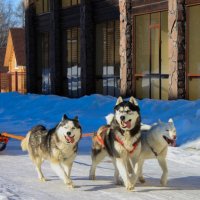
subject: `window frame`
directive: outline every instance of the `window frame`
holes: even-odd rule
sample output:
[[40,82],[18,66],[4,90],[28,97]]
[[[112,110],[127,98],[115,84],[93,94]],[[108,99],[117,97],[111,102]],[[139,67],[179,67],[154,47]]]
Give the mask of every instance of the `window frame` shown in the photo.
[[[44,5],[46,4],[44,2],[45,0],[41,0],[42,1],[42,12],[39,13],[37,13],[37,6],[36,6],[36,14],[37,16],[43,15],[48,13],[50,13],[50,0],[47,0],[47,7],[48,8],[47,11],[45,11],[45,6]],[[35,1],[35,5],[37,0]],[[40,0],[39,0],[40,1]]]
[[[96,24],[96,29],[95,33],[97,30],[97,26],[100,25],[101,25],[105,26],[106,30],[106,40],[105,47],[103,43],[103,53],[102,51],[103,58],[106,57],[106,65],[104,66],[104,60],[102,63],[103,65],[101,66],[102,68],[102,74],[101,75],[97,74],[97,58],[95,55],[95,73],[96,87],[95,91],[98,92],[97,89],[97,81],[102,81],[102,88],[101,88],[103,96],[104,95],[109,95],[118,96],[120,91],[119,84],[120,76],[120,60],[119,63],[119,73],[117,76],[116,73],[116,69],[117,65],[116,60],[116,47],[117,49],[116,40],[116,32],[117,34],[116,27],[117,29],[116,24],[117,22],[120,23],[120,21],[116,19],[117,20],[110,20],[105,22],[99,23]],[[108,51],[109,47],[108,42],[108,35],[109,23],[114,23],[112,24],[113,32],[113,46],[114,48],[112,50],[113,56],[113,64],[114,70],[113,74],[115,75],[109,75],[108,71],[109,63],[108,58],[109,56]],[[109,93],[109,79],[114,79],[114,87],[112,93],[113,94]],[[106,67],[106,74],[103,73],[104,71],[103,67],[105,67]],[[120,46],[120,36],[119,38],[119,48]],[[96,41],[98,38],[96,37],[96,33],[95,34]],[[104,51],[104,46],[106,49],[105,53]],[[104,86],[104,82],[106,82],[106,86]],[[104,38],[102,42],[104,43]],[[95,45],[96,47],[97,50],[97,45]],[[105,92],[104,90],[105,88]],[[120,32],[120,29],[119,30]]]
[[[162,54],[161,49],[161,39],[162,41],[161,34],[161,13],[163,12],[167,12],[167,10],[160,10],[158,11],[146,13],[141,13],[134,15],[133,16],[133,33],[132,31],[133,37],[133,75],[132,73],[133,81],[133,87],[134,95],[136,96],[137,89],[136,88],[136,83],[137,79],[141,79],[146,78],[149,80],[149,90],[147,99],[148,98],[152,99],[152,82],[151,80],[155,78],[158,79],[159,79],[159,99],[162,99],[162,79],[169,79],[169,72],[168,74],[164,73],[162,73],[161,60],[162,60],[161,57]],[[137,68],[136,63],[136,19],[138,16],[142,16],[143,15],[149,15],[148,37],[148,47],[147,47],[149,50],[149,73],[136,73]],[[158,73],[151,73],[152,69],[152,62],[151,39],[151,30],[154,29],[159,29],[159,64]],[[159,24],[151,24],[151,15],[157,13],[159,13]]]
[[[66,95],[73,98],[80,97],[82,93],[81,91],[81,84],[82,80],[81,79],[81,72],[80,57],[80,47],[81,43],[80,36],[80,27],[78,26],[74,26],[76,27],[70,27],[65,30],[64,31],[65,36],[66,40],[65,44],[65,60],[64,69],[64,73],[66,73],[66,74],[63,79],[67,80],[67,83],[63,85],[68,88],[64,88]],[[73,94],[73,80],[74,74],[73,76],[72,69],[70,74],[68,74],[68,70],[73,68],[72,56],[73,57],[72,45],[73,41],[72,36],[73,29],[76,29],[76,33],[77,35],[76,39],[77,43],[76,45],[77,55],[76,59],[77,69],[75,77],[77,78],[77,82],[76,95]],[[68,41],[70,41],[70,64],[69,66],[68,59]],[[70,39],[68,39],[68,33],[70,30]],[[80,69],[80,75],[79,72],[79,67]],[[70,86],[69,84],[71,84],[71,88]],[[68,78],[71,77],[71,79]]]
[[189,26],[190,20],[190,9],[191,7],[200,6],[200,3],[195,3],[197,4],[190,4],[186,5],[186,25],[188,28],[186,30],[186,53],[185,51],[186,57],[186,67],[185,71],[186,77],[185,81],[186,83],[185,90],[186,88],[186,98],[190,100],[189,89],[189,80],[196,79],[200,79],[200,74],[194,73],[189,73],[189,66],[190,68],[189,61],[189,48],[190,42],[189,38],[190,32]]
[[61,7],[62,9],[69,8],[75,6],[79,6],[81,4],[81,0],[76,0],[76,4],[72,4],[72,1],[74,0],[68,0],[70,1],[70,5],[68,6],[63,6],[63,0],[61,0]]

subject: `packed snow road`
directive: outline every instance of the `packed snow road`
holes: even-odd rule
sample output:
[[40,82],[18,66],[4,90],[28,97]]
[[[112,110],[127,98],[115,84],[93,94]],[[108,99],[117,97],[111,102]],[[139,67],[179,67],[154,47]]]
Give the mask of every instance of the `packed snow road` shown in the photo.
[[31,162],[27,154],[23,153],[20,149],[19,142],[11,141],[6,150],[0,153],[0,200],[5,200],[9,199],[14,200],[22,199],[27,200],[56,200],[69,199],[78,200],[91,199],[95,200],[110,199],[108,200],[117,199],[129,199],[140,200],[151,199],[158,200],[169,199],[192,200],[199,199],[200,193],[200,152],[196,150],[194,151],[185,150],[181,148],[169,148],[169,152],[167,158],[169,170],[169,180],[168,187],[161,187],[159,181],[161,174],[161,170],[156,160],[149,160],[145,162],[144,169],[144,175],[147,183],[143,184],[138,183],[134,192],[129,192],[122,186],[115,186],[113,180],[113,174],[114,172],[112,164],[108,157],[97,167],[97,181],[92,181],[88,180],[88,177],[91,160],[89,153],[78,155],[73,166],[72,173],[72,179],[77,188],[69,189],[55,174],[50,167],[48,162],[44,162],[42,169],[48,181],[44,183],[39,181],[33,164]]

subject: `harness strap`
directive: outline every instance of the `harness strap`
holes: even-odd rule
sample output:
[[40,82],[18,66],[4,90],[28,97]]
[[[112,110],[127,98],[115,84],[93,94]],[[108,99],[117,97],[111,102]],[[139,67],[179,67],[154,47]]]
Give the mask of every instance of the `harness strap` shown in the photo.
[[154,151],[154,149],[148,144],[152,152],[154,153],[155,157],[159,156],[158,155],[158,153]]
[[122,140],[120,140],[120,139],[116,134],[115,137],[116,141],[120,144],[131,154],[134,152],[138,145],[138,143],[140,139],[139,137],[135,143],[133,143],[133,149],[130,151],[126,148]]
[[95,136],[95,140],[103,147],[105,147],[104,139],[101,137],[107,133],[108,129],[110,130],[112,128],[108,127],[105,127],[101,132],[101,134],[96,133],[98,134]]
[[97,135],[96,136],[97,142],[104,147],[105,145],[104,141],[101,136]]
[[146,137],[146,142],[151,150],[155,156],[156,158],[158,155],[158,154],[149,143]]

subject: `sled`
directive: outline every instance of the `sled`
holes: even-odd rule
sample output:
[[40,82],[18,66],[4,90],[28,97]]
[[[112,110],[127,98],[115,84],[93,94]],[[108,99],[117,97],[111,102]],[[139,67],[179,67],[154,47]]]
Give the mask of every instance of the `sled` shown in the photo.
[[4,132],[2,133],[0,133],[0,151],[6,150],[5,149],[10,138],[11,138],[19,140],[21,140],[25,138],[22,136],[11,134]]
[[6,147],[9,140],[9,138],[1,134],[0,135],[0,151],[3,151]]

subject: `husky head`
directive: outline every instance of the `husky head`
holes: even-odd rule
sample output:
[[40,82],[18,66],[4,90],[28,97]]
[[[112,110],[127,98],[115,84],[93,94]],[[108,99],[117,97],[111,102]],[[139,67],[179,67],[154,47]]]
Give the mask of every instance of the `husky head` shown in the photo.
[[154,126],[157,126],[158,130],[156,131],[159,131],[162,137],[168,145],[173,146],[177,145],[176,144],[176,137],[177,139],[176,133],[176,129],[174,125],[174,123],[172,119],[168,119],[170,120],[166,123],[162,123],[164,122],[159,121],[157,125]]
[[70,119],[64,114],[61,121],[56,128],[56,132],[58,136],[59,139],[63,142],[69,144],[76,144],[79,140],[81,137],[82,132],[80,124],[79,125],[78,117],[73,118],[75,119]]
[[135,98],[133,97],[130,98],[129,101],[123,101],[123,100],[120,96],[117,100],[115,108],[114,107],[115,113],[115,118],[121,129],[125,131],[128,130],[132,130],[135,126],[139,124],[139,126],[141,121],[140,117],[140,113],[138,104]]

